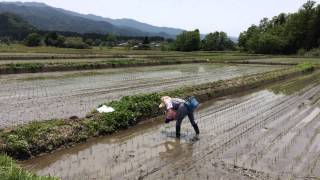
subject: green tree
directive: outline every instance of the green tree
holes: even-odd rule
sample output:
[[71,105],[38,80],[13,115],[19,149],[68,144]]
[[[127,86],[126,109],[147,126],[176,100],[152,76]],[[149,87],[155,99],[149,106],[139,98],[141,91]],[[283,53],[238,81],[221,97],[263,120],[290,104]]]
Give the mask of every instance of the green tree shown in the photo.
[[46,33],[44,40],[44,41],[47,46],[62,47],[63,47],[64,43],[66,39],[64,36],[60,35],[59,35],[55,32],[51,32],[47,34]]
[[244,50],[256,53],[267,53],[278,54],[297,53],[299,49],[304,49],[308,51],[314,48],[319,47],[320,43],[320,5],[316,6],[316,3],[313,1],[307,1],[300,9],[298,12],[291,14],[286,14],[282,13],[274,17],[270,21],[266,18],[262,19],[259,26],[254,25],[250,27],[247,31],[241,33],[239,37],[239,46]]
[[319,4],[316,8],[316,9],[313,21],[312,27],[312,31],[311,31],[313,38],[315,42],[314,47],[320,47],[320,6]]
[[116,42],[117,40],[117,36],[114,34],[111,33],[107,35],[106,40],[107,41],[112,42]]
[[283,49],[286,44],[286,42],[277,36],[267,33],[265,33],[260,36],[259,35],[258,44],[255,50],[254,51],[255,53],[268,54],[279,54],[279,53],[283,52]]
[[117,41],[117,36],[111,33],[109,34],[108,34],[106,38],[107,43],[107,47],[108,46],[112,47],[116,45]]
[[213,32],[215,33],[211,33],[205,36],[204,40],[202,42],[202,49],[205,50],[211,51],[212,50],[220,51],[229,50],[234,50],[235,48],[235,46],[232,40],[228,38],[227,34],[224,32]]
[[176,50],[181,51],[196,51],[200,49],[200,33],[198,29],[194,30],[196,31],[185,31],[181,33],[181,34],[177,36],[176,41]]
[[149,38],[150,37],[146,36],[143,41],[142,44],[147,45],[145,44],[150,44]]
[[39,34],[35,33],[30,33],[32,34],[29,34],[26,38],[24,42],[26,46],[34,47],[35,46],[40,46],[41,40],[41,36]]
[[213,32],[215,33],[211,33],[205,36],[204,40],[202,41],[203,47],[201,47],[205,50],[218,50],[219,42],[219,36],[220,36],[219,32]]

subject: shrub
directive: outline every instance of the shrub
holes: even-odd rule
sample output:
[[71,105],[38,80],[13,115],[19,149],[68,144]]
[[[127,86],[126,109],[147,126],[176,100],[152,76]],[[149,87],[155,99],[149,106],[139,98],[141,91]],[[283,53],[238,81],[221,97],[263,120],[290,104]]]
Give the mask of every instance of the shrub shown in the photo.
[[161,46],[161,51],[174,51],[176,49],[175,44],[174,42],[170,42],[166,43],[162,43]]
[[49,32],[51,33],[46,34],[44,40],[44,41],[47,46],[62,47],[63,47],[65,41],[65,37],[54,32]]
[[29,34],[26,38],[24,42],[26,46],[34,47],[36,46],[40,46],[41,40],[41,36],[36,33],[31,33],[33,34]]
[[86,49],[90,48],[90,46],[84,42],[82,38],[80,37],[70,37],[66,38],[66,39],[64,43],[64,47],[69,48],[82,49]]
[[7,152],[10,152],[10,155],[14,157],[23,157],[22,159],[30,157],[29,145],[27,141],[22,138],[24,137],[19,137],[21,136],[11,134],[11,135],[8,136],[6,140],[6,144]]

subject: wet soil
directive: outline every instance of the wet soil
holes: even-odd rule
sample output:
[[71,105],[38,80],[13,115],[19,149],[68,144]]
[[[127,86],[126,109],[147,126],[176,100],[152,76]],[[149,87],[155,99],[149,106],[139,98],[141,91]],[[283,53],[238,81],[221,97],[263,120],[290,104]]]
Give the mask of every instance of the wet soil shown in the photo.
[[194,85],[221,80],[278,69],[284,67],[274,66],[244,65],[235,65],[231,66],[218,64],[186,64],[184,65],[161,66],[155,67],[126,68],[103,70],[68,72],[46,73],[31,74],[5,75],[0,75],[0,128],[18,124],[26,123],[35,120],[43,120],[59,118],[79,117],[83,117],[101,103],[112,101],[127,95],[164,91],[175,89],[181,87]]
[[146,122],[128,130],[114,134],[108,137],[95,139],[85,144],[79,145],[69,149],[58,151],[52,154],[30,160],[22,163],[25,168],[35,171],[40,175],[51,175],[67,179],[182,179],[306,179],[314,177],[320,177],[320,101],[320,84],[310,84],[302,90],[288,95],[274,93],[268,89],[264,89],[238,97],[228,97],[203,104],[196,113],[196,117],[201,133],[199,139],[194,135],[194,131],[186,118],[183,123],[181,140],[174,138],[175,132],[175,122],[165,126],[161,120],[155,120]]

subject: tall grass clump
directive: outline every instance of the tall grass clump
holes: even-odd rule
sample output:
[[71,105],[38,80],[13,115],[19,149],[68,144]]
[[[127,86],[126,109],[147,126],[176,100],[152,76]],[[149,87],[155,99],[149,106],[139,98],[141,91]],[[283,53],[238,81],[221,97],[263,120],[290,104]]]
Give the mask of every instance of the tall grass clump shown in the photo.
[[24,170],[15,163],[9,156],[5,155],[0,155],[0,179],[3,180],[58,180],[58,178],[51,177],[45,176],[38,176],[28,171]]

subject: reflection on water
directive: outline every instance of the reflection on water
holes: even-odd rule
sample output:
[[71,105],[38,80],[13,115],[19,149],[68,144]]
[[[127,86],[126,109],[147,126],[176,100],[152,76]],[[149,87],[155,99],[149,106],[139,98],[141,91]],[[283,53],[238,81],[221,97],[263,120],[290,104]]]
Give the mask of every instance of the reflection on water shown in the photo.
[[161,152],[159,152],[159,156],[162,161],[170,163],[173,159],[178,158],[191,158],[192,156],[193,144],[191,143],[182,143],[180,139],[172,139],[174,140],[169,140],[163,143],[162,145],[165,149],[165,151]]

